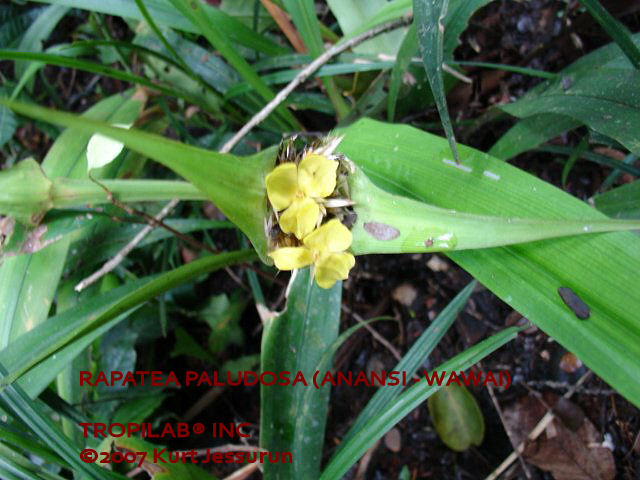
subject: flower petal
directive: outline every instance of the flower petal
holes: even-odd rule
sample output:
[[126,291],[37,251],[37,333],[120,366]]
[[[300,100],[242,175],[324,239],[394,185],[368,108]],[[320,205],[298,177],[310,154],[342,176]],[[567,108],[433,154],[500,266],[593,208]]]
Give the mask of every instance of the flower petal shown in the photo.
[[312,250],[320,252],[333,253],[338,253],[350,248],[352,241],[352,232],[337,219],[332,219],[314,231],[304,238],[303,243]]
[[285,211],[280,217],[279,223],[280,227],[284,233],[293,233],[298,239],[302,239],[307,235],[313,231],[317,223],[320,213],[320,209],[317,203],[308,197],[303,199],[295,199],[291,205]]
[[316,263],[316,281],[321,288],[330,288],[334,285],[336,281],[347,279],[350,269],[355,265],[355,259],[353,255],[349,253],[332,253],[323,255]]
[[278,166],[266,176],[266,182],[267,194],[272,206],[276,211],[280,211],[288,207],[294,200],[298,189],[297,178],[297,166],[293,163],[285,163]]
[[313,260],[311,251],[304,247],[282,247],[273,251],[268,254],[274,261],[276,267],[280,270],[291,270],[304,267],[310,265]]
[[298,166],[298,183],[300,190],[308,196],[318,198],[323,198],[331,195],[336,186],[336,174],[338,162],[330,159],[326,156],[314,153],[307,153]]

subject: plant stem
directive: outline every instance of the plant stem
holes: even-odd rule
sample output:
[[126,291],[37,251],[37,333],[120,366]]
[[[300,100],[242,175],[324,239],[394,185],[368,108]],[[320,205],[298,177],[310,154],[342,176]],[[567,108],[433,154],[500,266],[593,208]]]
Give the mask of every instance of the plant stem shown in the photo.
[[[182,181],[142,180],[104,180],[100,182],[121,202],[140,202],[169,200],[175,198],[183,200],[207,200],[206,196],[190,183]],[[88,180],[57,178],[52,181],[51,196],[53,208],[67,208],[87,204],[109,203],[108,194],[97,184]]]

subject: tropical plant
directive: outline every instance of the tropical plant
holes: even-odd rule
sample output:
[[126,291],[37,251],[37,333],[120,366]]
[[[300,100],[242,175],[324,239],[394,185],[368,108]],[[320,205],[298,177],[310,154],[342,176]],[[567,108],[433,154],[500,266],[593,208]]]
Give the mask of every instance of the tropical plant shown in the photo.
[[[453,52],[473,13],[489,1],[379,0],[366,7],[352,0],[326,2],[338,22],[341,35],[319,20],[314,1],[223,2],[219,8],[197,1],[138,0],[134,2],[44,1],[48,6],[4,5],[0,60],[12,61],[15,77],[6,80],[0,100],[0,135],[5,167],[0,173],[0,406],[8,420],[0,425],[0,470],[3,478],[63,478],[68,470],[79,478],[121,478],[125,471],[84,462],[78,452],[87,448],[105,452],[152,451],[148,442],[110,437],[103,442],[79,434],[78,422],[142,422],[152,417],[169,391],[144,399],[137,389],[84,388],[77,383],[78,372],[136,370],[136,343],[162,338],[173,328],[178,342],[173,354],[191,356],[221,372],[251,370],[258,358],[247,356],[222,364],[216,354],[245,340],[239,318],[251,297],[263,323],[259,368],[263,372],[300,371],[307,378],[330,371],[335,352],[363,323],[340,332],[343,283],[364,255],[443,252],[492,292],[573,353],[631,403],[640,407],[640,331],[638,283],[640,256],[637,181],[596,196],[596,208],[504,160],[539,147],[567,157],[564,180],[579,159],[606,163],[615,170],[604,186],[609,189],[621,171],[637,177],[639,111],[638,35],[631,36],[597,1],[582,2],[616,42],[585,55],[557,74],[520,68],[519,72],[546,78],[517,101],[496,107],[493,114],[518,121],[485,153],[457,142],[444,95],[460,76]],[[330,389],[295,385],[260,388],[259,447],[271,452],[292,452],[294,463],[264,463],[264,478],[341,478],[374,443],[419,405],[440,389],[423,381],[409,387],[380,387],[323,466]],[[112,94],[103,86],[92,95],[91,107],[80,115],[50,86],[46,65],[94,74],[94,85],[106,77],[135,86]],[[412,376],[426,360],[472,294],[473,282],[435,319],[393,369]],[[402,101],[435,104],[447,138],[393,122]],[[517,336],[519,329],[511,326],[446,360],[437,370],[465,370]],[[594,143],[613,145],[628,156],[621,162],[592,151],[587,136],[571,151],[544,144],[548,139],[585,125]],[[196,293],[210,274],[223,269],[250,292],[239,295],[222,293],[203,307]],[[16,129],[31,122],[55,139],[40,163],[16,142]],[[205,478],[208,472],[181,465],[159,468],[145,460],[138,465],[154,478]],[[302,130],[312,124],[305,112],[328,114],[338,120],[333,130],[310,141]],[[284,290],[276,271],[293,270],[286,291],[286,307],[279,312],[269,310],[264,288]],[[171,312],[199,318],[212,332],[206,346],[193,331],[174,324]],[[72,43],[41,44],[64,18],[76,22]],[[227,218],[204,218],[189,206],[206,199]],[[321,79],[319,91],[290,91],[312,74]],[[105,19],[117,19],[131,38],[120,40]],[[430,89],[429,95],[402,81],[408,72]],[[351,103],[344,96],[346,78],[352,82]],[[163,220],[182,201],[178,218]],[[211,236],[220,237],[229,248],[219,248]],[[511,66],[487,64],[488,68],[514,70]]]

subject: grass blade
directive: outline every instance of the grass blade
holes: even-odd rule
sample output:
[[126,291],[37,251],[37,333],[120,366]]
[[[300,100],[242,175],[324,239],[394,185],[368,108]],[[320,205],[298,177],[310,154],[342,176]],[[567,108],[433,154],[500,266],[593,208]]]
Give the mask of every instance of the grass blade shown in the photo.
[[565,115],[589,127],[598,132],[615,139],[635,154],[640,154],[640,142],[636,133],[640,127],[640,117],[637,112],[640,107],[640,97],[636,94],[640,88],[640,75],[637,70],[629,68],[607,68],[603,67],[593,71],[583,70],[569,75],[564,73],[554,80],[544,82],[518,101],[499,107],[504,111],[519,118],[524,118],[545,113]]
[[459,37],[467,28],[469,20],[474,13],[479,9],[490,2],[492,0],[449,0],[449,6],[448,13],[445,20],[445,30],[443,44],[443,52],[444,60],[452,60],[454,51],[459,44]]
[[640,179],[616,188],[602,194],[596,195],[593,199],[598,210],[614,218],[640,218]]
[[182,58],[164,36],[148,11],[143,0],[135,0],[136,4],[138,7],[146,22],[174,59],[181,65],[185,72],[194,74]]
[[[108,472],[94,464],[87,464],[80,460],[78,449],[58,428],[47,416],[39,402],[31,400],[20,386],[12,384],[0,390],[0,400],[5,408],[12,414],[19,418],[32,429],[35,434],[53,448],[74,470],[90,479],[107,480],[111,478]],[[8,372],[4,365],[0,362],[0,381],[5,381]]]
[[[58,23],[65,15],[70,8],[55,4],[45,8],[42,13],[29,27],[22,38],[17,48],[19,51],[38,52],[42,51],[42,46]],[[16,61],[14,68],[16,77],[20,77],[25,73],[28,63],[23,61]]]
[[509,160],[519,154],[534,148],[551,139],[567,131],[571,130],[580,126],[580,122],[568,116],[551,113],[541,113],[543,114],[533,115],[520,120],[503,135],[491,148],[488,153],[493,156],[505,160]]
[[22,335],[0,352],[0,362],[8,368],[0,384],[0,391],[16,381],[32,396],[37,396],[50,382],[65,365],[105,330],[124,318],[123,314],[130,310],[178,285],[191,281],[204,274],[232,265],[255,259],[255,253],[251,250],[244,250],[223,253],[202,258],[157,276],[145,278],[117,288],[67,310],[51,318],[37,327]]
[[[456,296],[420,336],[408,351],[391,371],[406,372],[407,378],[411,378],[418,370],[451,326],[459,313],[465,306],[476,285],[474,280],[460,292]],[[339,453],[349,440],[358,435],[366,423],[376,416],[395,399],[400,395],[403,389],[402,385],[392,386],[386,385],[379,388],[361,412],[343,439],[334,456]]]
[[418,40],[426,73],[440,117],[445,132],[455,161],[459,163],[459,157],[452,125],[446,101],[446,97],[443,80],[443,45],[445,28],[444,24],[449,0],[413,0],[414,10],[414,21],[416,25]]
[[[396,399],[363,425],[359,433],[341,446],[341,450],[333,457],[322,473],[320,480],[330,480],[342,477],[347,471],[366,451],[373,444],[395,425],[440,388],[434,383],[432,387],[425,381],[421,381],[409,388]],[[519,330],[515,328],[509,328],[483,341],[459,354],[452,359],[437,367],[436,371],[461,371],[465,370],[516,337]]]
[[[273,99],[275,95],[255,72],[243,57],[239,55],[232,45],[230,44],[222,33],[215,28],[208,15],[199,1],[170,0],[175,7],[199,29],[200,33],[204,35],[210,43],[262,97],[264,100],[269,101]],[[294,116],[284,106],[280,106],[275,110],[287,123],[288,127],[294,129],[301,129],[301,126]]]
[[581,3],[586,7],[589,12],[607,33],[618,45],[635,68],[640,70],[640,51],[631,38],[629,33],[624,26],[613,17],[602,5],[598,0],[581,0]]
[[[313,57],[319,56],[324,50],[319,23],[315,11],[315,2],[312,0],[284,0],[284,3],[296,26],[308,50]],[[338,119],[342,119],[348,112],[349,108],[340,94],[333,80],[333,78],[323,79],[324,86],[337,114]]]
[[99,74],[114,78],[135,84],[141,85],[160,92],[172,97],[182,98],[209,111],[211,106],[202,102],[199,97],[154,82],[144,77],[126,72],[97,63],[76,59],[61,55],[57,55],[49,53],[43,53],[23,52],[11,50],[0,50],[0,59],[11,60],[28,60],[42,62],[53,65],[67,67]]
[[[224,35],[232,41],[267,55],[277,55],[287,53],[287,49],[270,40],[267,36],[255,32],[233,17],[228,15],[221,10],[204,3],[201,8],[205,11],[215,27]],[[142,21],[144,18],[137,6],[130,0],[112,0],[101,2],[93,0],[35,0],[42,3],[48,3],[75,8]],[[192,33],[199,33],[198,29],[171,4],[169,0],[145,0],[148,11],[157,24]]]
[[387,101],[387,121],[394,122],[396,105],[404,74],[407,70],[412,58],[418,49],[415,23],[412,23],[409,28],[398,51],[395,63],[392,70],[389,85],[389,91]]

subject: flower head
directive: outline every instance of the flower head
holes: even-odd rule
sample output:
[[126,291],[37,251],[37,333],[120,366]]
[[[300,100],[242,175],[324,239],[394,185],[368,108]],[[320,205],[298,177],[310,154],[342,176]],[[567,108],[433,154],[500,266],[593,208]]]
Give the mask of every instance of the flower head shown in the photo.
[[318,285],[323,288],[331,288],[337,280],[346,279],[350,270],[355,265],[355,259],[352,254],[344,251],[350,247],[352,240],[352,235],[349,229],[342,224],[338,219],[332,219],[308,235],[303,240],[303,246],[295,247],[284,247],[276,249],[269,254],[278,269],[283,270],[290,270],[307,266],[313,264]]
[[292,233],[300,240],[312,232],[321,219],[321,210],[317,200],[327,197],[332,194],[336,186],[336,173],[339,163],[322,154],[307,152],[298,165],[294,163],[285,163],[280,165],[267,175],[266,180],[267,195],[271,204],[276,212],[284,211],[279,220],[280,227],[284,233]]

